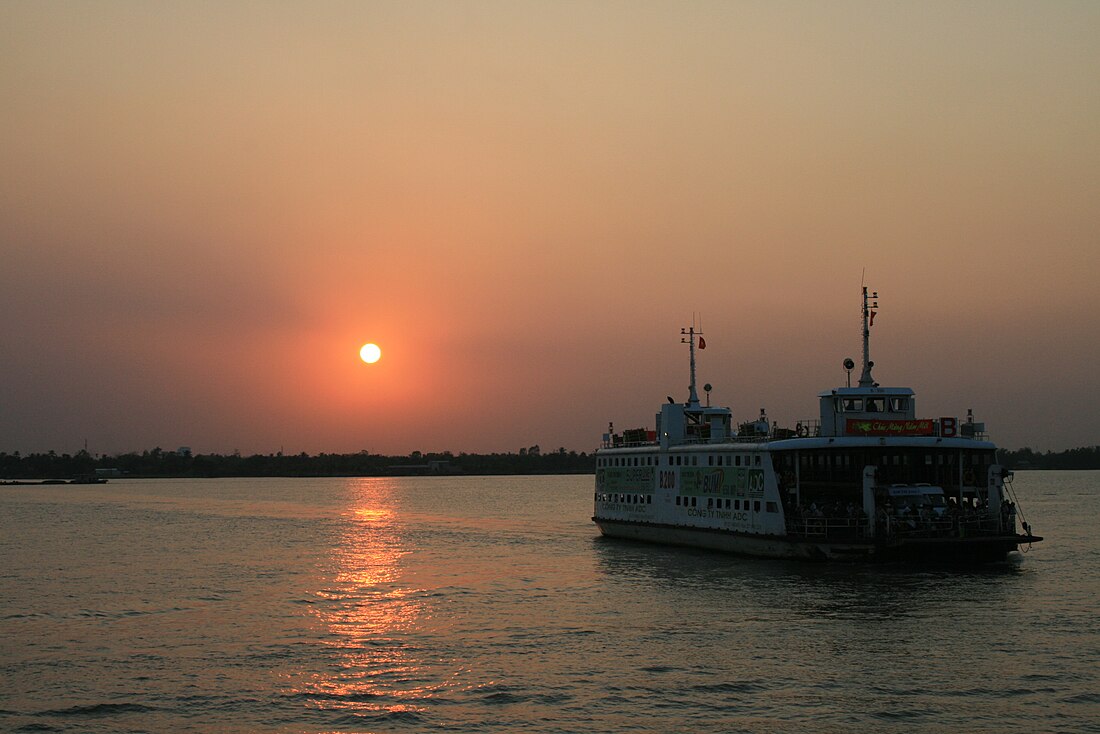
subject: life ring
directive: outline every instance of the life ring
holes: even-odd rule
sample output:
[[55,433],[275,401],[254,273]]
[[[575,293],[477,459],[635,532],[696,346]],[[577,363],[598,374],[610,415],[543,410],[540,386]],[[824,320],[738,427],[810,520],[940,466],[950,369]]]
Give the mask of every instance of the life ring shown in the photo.
[[964,472],[963,479],[964,483],[971,486],[975,486],[975,475],[973,470],[968,469]]
[[800,421],[796,426],[795,432],[798,437],[805,437],[808,432],[807,428]]

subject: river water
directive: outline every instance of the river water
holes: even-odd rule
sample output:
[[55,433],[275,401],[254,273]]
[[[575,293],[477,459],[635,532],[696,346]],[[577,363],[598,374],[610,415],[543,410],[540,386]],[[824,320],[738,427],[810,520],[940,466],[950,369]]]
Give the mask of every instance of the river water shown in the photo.
[[1014,483],[1024,517],[1046,541],[999,567],[960,570],[869,567],[765,561],[602,539],[591,522],[592,476],[357,479],[116,480],[101,486],[0,487],[0,731],[159,732],[328,732],[332,731],[585,732],[1100,732],[1098,591],[1100,587],[1100,472],[1019,472]]

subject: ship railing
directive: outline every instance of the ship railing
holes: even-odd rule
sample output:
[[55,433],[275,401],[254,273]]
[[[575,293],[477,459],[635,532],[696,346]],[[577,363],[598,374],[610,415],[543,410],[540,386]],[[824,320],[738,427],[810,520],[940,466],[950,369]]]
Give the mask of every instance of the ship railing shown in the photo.
[[867,530],[866,520],[862,518],[845,516],[839,517],[814,516],[789,519],[787,523],[788,534],[810,538],[837,540],[844,539],[859,539],[865,537]]
[[655,440],[637,440],[629,441],[625,440],[620,436],[616,435],[609,440],[602,441],[600,447],[605,449],[616,448],[654,446],[659,443]]
[[984,430],[984,424],[963,423],[957,424],[953,432],[949,433],[945,433],[945,427],[938,421],[934,421],[932,435],[939,437],[948,437],[963,438],[979,440],[990,440],[990,434]]
[[[698,446],[732,444],[757,444],[775,440],[782,440],[790,438],[807,436],[812,437],[819,435],[819,427],[815,427],[804,434],[796,434],[794,429],[774,429],[767,434],[740,434],[732,436],[712,437],[687,437],[669,441],[669,446]],[[658,446],[661,442],[654,440],[632,441],[618,439],[609,441],[601,441],[600,448],[604,449]]]
[[[964,438],[971,438],[977,440],[984,440],[982,441],[990,440],[990,434],[985,431],[975,431],[967,432],[960,429],[959,435]],[[965,424],[962,425],[965,429]]]
[[717,437],[687,437],[682,439],[669,441],[669,445],[677,446],[688,445],[709,445],[761,443],[766,442],[773,437],[766,435],[742,434],[744,435]]
[[815,419],[798,420],[793,428],[773,426],[770,432],[769,437],[774,440],[780,440],[793,438],[816,437],[821,436],[821,428],[820,421]]
[[880,518],[878,530],[889,537],[972,537],[986,535],[996,535],[1002,531],[1001,518],[994,513],[982,513],[973,515],[921,517],[915,515],[899,516],[888,516],[884,521]]
[[614,442],[613,444],[605,443],[603,448],[613,448],[640,447],[657,445],[656,441],[641,440],[643,441],[624,441]]
[[[876,535],[901,538],[936,537],[952,538],[994,535],[1002,532],[1001,519],[993,512],[978,515],[964,516],[939,516],[922,518],[918,516],[891,516],[879,519],[876,529]],[[811,538],[834,540],[855,540],[867,538],[869,528],[865,516],[818,517],[812,516],[806,517],[800,516],[788,519],[786,524],[789,535]]]

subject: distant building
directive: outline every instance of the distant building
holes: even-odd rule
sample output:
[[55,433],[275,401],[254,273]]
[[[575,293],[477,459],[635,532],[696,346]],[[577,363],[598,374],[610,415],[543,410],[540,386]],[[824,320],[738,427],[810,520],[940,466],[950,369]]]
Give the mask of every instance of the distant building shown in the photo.
[[177,456],[184,457],[188,458],[192,456],[192,451],[191,447],[187,446],[180,446],[176,452]]

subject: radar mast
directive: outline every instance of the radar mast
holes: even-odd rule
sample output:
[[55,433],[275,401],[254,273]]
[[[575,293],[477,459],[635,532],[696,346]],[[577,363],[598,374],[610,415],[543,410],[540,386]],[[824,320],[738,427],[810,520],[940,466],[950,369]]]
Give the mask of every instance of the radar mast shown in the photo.
[[680,342],[689,344],[690,362],[690,373],[689,396],[688,407],[693,408],[699,408],[699,400],[696,387],[695,339],[696,336],[702,336],[702,330],[696,331],[693,318],[693,325],[686,329],[681,329],[682,338]]
[[869,330],[876,312],[870,310],[878,307],[877,298],[877,291],[868,294],[868,289],[865,285],[862,289],[862,324],[863,368],[859,383],[859,387],[874,387],[875,383],[871,371],[874,364],[869,357]]

